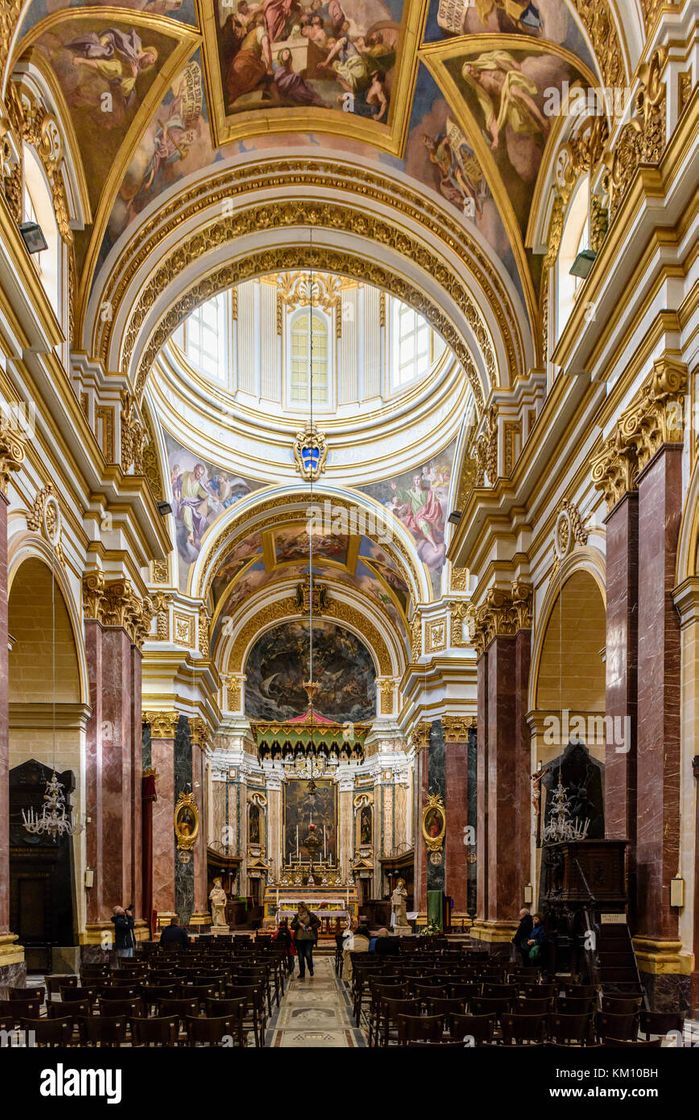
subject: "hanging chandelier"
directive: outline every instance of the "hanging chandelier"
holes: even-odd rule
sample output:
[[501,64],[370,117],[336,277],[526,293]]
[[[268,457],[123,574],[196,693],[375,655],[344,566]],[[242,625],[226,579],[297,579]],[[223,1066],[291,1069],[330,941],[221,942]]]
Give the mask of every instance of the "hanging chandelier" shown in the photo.
[[78,833],[83,827],[78,821],[74,821],[70,818],[63,785],[59,780],[56,769],[56,633],[55,610],[55,576],[52,570],[51,577],[52,661],[52,735],[53,749],[52,776],[46,785],[40,814],[34,807],[22,811],[23,827],[27,832],[37,835],[44,835],[53,840]]
[[[308,581],[299,600],[309,617],[308,678],[303,685],[307,698],[307,708],[304,714],[283,722],[273,721],[256,721],[253,727],[260,762],[271,762],[273,766],[279,764],[289,773],[312,780],[343,764],[364,762],[364,741],[369,730],[370,724],[347,722],[340,724],[315,711],[315,697],[320,687],[314,678],[314,615],[317,608],[320,613],[324,604],[325,588],[319,588],[316,596],[313,566],[313,534],[310,524],[307,531],[308,543]],[[313,410],[314,373],[313,346],[314,275],[311,267],[309,274],[309,420],[305,431],[315,433]],[[320,470],[317,462],[309,460],[308,469],[301,471],[310,486],[310,504],[313,504],[313,486]]]

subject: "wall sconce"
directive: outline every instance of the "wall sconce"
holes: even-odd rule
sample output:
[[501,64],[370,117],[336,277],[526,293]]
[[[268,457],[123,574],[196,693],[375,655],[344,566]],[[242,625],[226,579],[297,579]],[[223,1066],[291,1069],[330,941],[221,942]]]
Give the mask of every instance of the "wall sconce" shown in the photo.
[[679,909],[684,907],[685,880],[678,874],[670,880],[670,906]]
[[531,883],[528,883],[524,888],[523,898],[525,904],[530,905],[533,903],[533,887]]

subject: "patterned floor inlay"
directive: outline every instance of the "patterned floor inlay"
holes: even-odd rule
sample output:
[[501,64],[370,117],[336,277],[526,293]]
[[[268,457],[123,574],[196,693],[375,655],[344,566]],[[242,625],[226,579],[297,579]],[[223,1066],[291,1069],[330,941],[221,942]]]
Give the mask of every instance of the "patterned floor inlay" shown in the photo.
[[351,1014],[351,1009],[341,984],[336,979],[332,959],[316,959],[315,975],[301,980],[296,973],[288,986],[279,1010],[270,1022],[265,1045],[286,1048],[320,1047],[325,1048],[349,1048],[362,1047],[366,1045],[363,1033],[355,1027]]

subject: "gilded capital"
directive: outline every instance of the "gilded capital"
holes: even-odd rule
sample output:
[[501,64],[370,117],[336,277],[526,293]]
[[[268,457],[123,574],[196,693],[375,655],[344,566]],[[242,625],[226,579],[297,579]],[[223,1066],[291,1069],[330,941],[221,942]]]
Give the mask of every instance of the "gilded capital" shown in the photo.
[[152,739],[174,739],[177,727],[179,716],[179,712],[172,710],[166,711],[143,711],[142,716],[142,723],[150,726],[151,732]]
[[488,591],[485,601],[481,607],[477,608],[473,616],[471,635],[472,641],[478,655],[483,654],[494,638],[502,636],[512,636],[521,630],[532,628],[532,590],[531,585],[521,580],[515,580],[509,590],[500,588],[492,588]]
[[12,423],[0,410],[0,494],[6,495],[8,490],[9,482],[12,472],[19,469],[25,457],[25,449],[26,437],[19,427]]
[[444,733],[445,742],[450,743],[464,743],[468,741],[469,730],[476,727],[476,721],[475,717],[465,716],[444,716],[441,721]]
[[148,636],[153,618],[156,612],[153,601],[149,598],[140,599],[136,594],[130,581],[126,578],[122,577],[108,581],[102,571],[96,570],[83,574],[83,614],[85,619],[99,621],[104,627],[120,627],[126,630],[134,644],[140,648]]
[[198,747],[204,750],[210,743],[211,733],[207,723],[200,717],[193,717],[189,719],[190,738],[193,745]]
[[635,448],[622,438],[618,427],[609,438],[605,440],[601,451],[591,459],[591,475],[594,486],[603,492],[605,499],[610,510],[628,493],[636,489],[637,461]]

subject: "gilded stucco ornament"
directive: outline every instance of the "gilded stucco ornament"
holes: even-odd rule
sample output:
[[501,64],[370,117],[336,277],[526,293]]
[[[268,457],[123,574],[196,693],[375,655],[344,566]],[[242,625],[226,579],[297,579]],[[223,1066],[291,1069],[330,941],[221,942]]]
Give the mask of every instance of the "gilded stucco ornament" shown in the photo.
[[20,468],[24,460],[26,444],[26,435],[20,427],[0,411],[0,495],[7,495],[11,474]]

